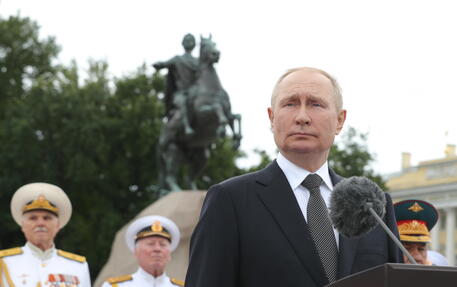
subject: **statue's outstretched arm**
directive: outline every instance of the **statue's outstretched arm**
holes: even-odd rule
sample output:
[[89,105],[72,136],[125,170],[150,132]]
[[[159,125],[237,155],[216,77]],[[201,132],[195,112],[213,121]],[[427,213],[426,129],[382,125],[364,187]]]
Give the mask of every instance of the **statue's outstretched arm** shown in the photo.
[[158,71],[161,69],[165,68],[169,68],[175,63],[174,58],[171,59],[167,61],[159,61],[153,64],[152,66]]
[[161,69],[166,67],[167,66],[163,63],[165,62],[157,62],[152,65],[157,71],[161,70]]

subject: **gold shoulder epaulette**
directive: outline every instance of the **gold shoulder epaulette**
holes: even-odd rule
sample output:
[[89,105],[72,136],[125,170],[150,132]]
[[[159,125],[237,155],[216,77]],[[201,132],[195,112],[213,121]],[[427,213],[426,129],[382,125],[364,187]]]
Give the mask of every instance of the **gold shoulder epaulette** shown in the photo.
[[170,281],[174,284],[180,286],[184,286],[184,283],[186,283],[182,280],[177,279],[175,278],[171,278]]
[[13,248],[2,250],[0,250],[0,258],[10,256],[21,254],[22,254],[23,251],[22,250],[20,247],[15,247],[17,248]]
[[132,275],[121,275],[123,276],[112,277],[107,279],[106,281],[112,285],[115,284],[127,281],[129,281],[133,279]]
[[68,252],[61,250],[57,250],[57,253],[58,255],[68,259],[76,261],[82,263],[86,262],[86,258],[83,256],[82,256]]

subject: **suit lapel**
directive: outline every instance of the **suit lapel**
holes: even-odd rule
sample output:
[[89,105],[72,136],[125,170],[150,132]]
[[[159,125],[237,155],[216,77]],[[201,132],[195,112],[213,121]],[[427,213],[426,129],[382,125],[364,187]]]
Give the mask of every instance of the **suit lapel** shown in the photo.
[[[350,239],[343,236],[339,234],[339,243],[338,266],[338,274],[337,278],[339,279],[344,277],[350,275],[353,263],[355,257],[355,253],[358,241],[358,239]],[[332,169],[329,169],[329,173],[333,184],[334,185],[341,181],[343,178],[335,173]]]
[[328,284],[322,265],[315,263],[320,261],[305,220],[294,195],[284,174],[275,161],[272,164],[260,172],[257,181],[261,187],[257,192],[260,199],[272,215],[280,228],[289,242],[305,268],[307,269],[309,274],[318,285],[321,286]]

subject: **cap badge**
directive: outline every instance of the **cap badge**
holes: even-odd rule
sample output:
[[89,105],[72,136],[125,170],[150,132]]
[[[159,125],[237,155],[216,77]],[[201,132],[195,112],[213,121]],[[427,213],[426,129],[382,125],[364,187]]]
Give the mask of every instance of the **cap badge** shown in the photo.
[[33,210],[46,210],[55,213],[57,216],[59,209],[49,202],[43,194],[40,194],[37,199],[25,205],[23,209],[22,208],[23,213]]
[[160,236],[170,240],[171,238],[171,234],[162,226],[160,221],[154,221],[150,228],[148,224],[144,229],[143,229],[135,236],[135,240],[150,236]]
[[163,230],[163,228],[160,222],[161,221],[156,221],[152,224],[151,229],[154,232],[162,232]]
[[407,209],[413,211],[411,212],[416,212],[416,213],[421,211],[424,210],[416,201],[412,206]]

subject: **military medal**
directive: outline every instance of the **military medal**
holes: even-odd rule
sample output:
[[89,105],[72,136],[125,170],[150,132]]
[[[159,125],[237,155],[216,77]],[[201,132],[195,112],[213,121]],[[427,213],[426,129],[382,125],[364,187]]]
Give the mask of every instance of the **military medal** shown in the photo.
[[78,277],[76,276],[65,274],[49,274],[48,279],[48,280],[51,285],[50,287],[74,287],[78,286],[80,282]]

